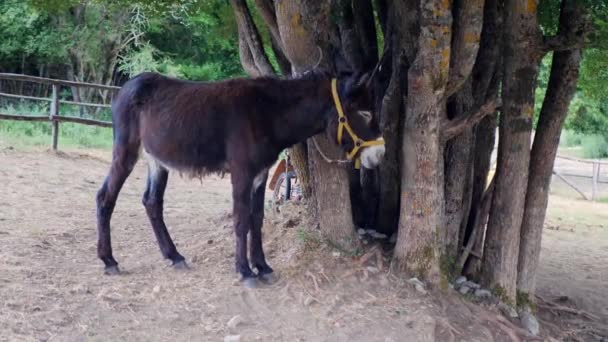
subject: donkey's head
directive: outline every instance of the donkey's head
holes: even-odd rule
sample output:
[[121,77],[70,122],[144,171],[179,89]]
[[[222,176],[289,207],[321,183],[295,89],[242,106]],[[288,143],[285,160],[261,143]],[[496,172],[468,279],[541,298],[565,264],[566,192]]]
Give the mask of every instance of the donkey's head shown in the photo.
[[347,158],[354,161],[357,168],[361,165],[369,169],[374,168],[379,165],[383,158],[385,149],[378,123],[378,116],[375,112],[373,93],[370,80],[370,73],[364,74],[352,74],[332,79],[331,84],[333,104],[327,127],[327,132],[332,140],[340,146],[346,154]]

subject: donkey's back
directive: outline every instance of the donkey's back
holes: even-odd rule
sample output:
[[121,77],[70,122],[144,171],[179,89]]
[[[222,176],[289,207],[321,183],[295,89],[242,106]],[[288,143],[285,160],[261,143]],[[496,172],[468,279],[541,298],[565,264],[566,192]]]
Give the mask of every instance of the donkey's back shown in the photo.
[[115,133],[115,145],[125,145],[141,147],[148,156],[166,168],[197,175],[226,170],[226,165],[228,150],[227,141],[240,141],[245,144],[248,140],[246,127],[250,124],[249,114],[242,110],[253,100],[255,91],[253,82],[246,79],[238,79],[216,82],[197,82],[177,80],[154,73],[144,73],[126,82],[113,105],[113,121]]

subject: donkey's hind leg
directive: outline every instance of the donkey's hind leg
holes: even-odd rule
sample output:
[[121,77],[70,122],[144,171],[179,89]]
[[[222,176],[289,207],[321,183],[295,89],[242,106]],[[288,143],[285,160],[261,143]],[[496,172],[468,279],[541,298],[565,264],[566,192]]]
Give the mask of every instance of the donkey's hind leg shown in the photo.
[[109,172],[96,196],[97,207],[98,251],[98,257],[105,263],[105,274],[115,274],[119,273],[118,264],[112,254],[110,223],[112,215],[118,195],[125,181],[133,169],[138,159],[138,147],[135,145],[120,145],[114,147],[112,164]]
[[266,281],[271,281],[270,273],[273,273],[273,269],[267,264],[264,253],[262,239],[262,230],[264,215],[264,202],[266,183],[268,176],[268,172],[266,169],[255,177],[251,196],[252,226],[250,234],[250,259],[253,266],[257,269],[260,279]]
[[164,258],[171,260],[174,267],[180,269],[186,269],[187,265],[183,256],[179,254],[166,227],[163,216],[163,209],[164,193],[167,185],[168,177],[168,171],[155,160],[149,156],[148,161],[148,171],[147,186],[142,201],[151,224],[162,254]]

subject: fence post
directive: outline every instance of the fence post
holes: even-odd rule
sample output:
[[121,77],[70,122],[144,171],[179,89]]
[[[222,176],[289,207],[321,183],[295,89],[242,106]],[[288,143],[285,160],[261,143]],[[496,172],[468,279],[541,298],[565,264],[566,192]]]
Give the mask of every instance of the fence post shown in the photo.
[[594,201],[598,199],[599,197],[598,189],[599,175],[600,164],[596,161],[594,161],[593,164],[592,185],[592,200]]
[[53,82],[52,87],[52,100],[50,110],[50,114],[49,119],[51,120],[52,128],[52,150],[55,151],[57,150],[59,130],[59,122],[56,118],[59,114],[59,104],[60,106],[59,97],[59,93],[60,85]]

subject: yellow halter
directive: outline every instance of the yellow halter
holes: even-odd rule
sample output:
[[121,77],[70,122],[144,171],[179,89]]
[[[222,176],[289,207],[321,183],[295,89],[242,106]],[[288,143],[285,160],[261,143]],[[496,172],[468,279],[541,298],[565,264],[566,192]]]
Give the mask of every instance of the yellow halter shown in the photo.
[[338,93],[337,86],[337,79],[333,78],[331,82],[333,100],[338,114],[338,119],[337,140],[338,144],[342,144],[343,132],[345,128],[353,141],[354,145],[350,152],[347,153],[347,158],[352,161],[356,156],[355,163],[355,168],[359,169],[361,164],[360,159],[357,155],[362,148],[377,145],[384,145],[384,140],[382,139],[367,141],[360,139],[350,126],[344,113]]

